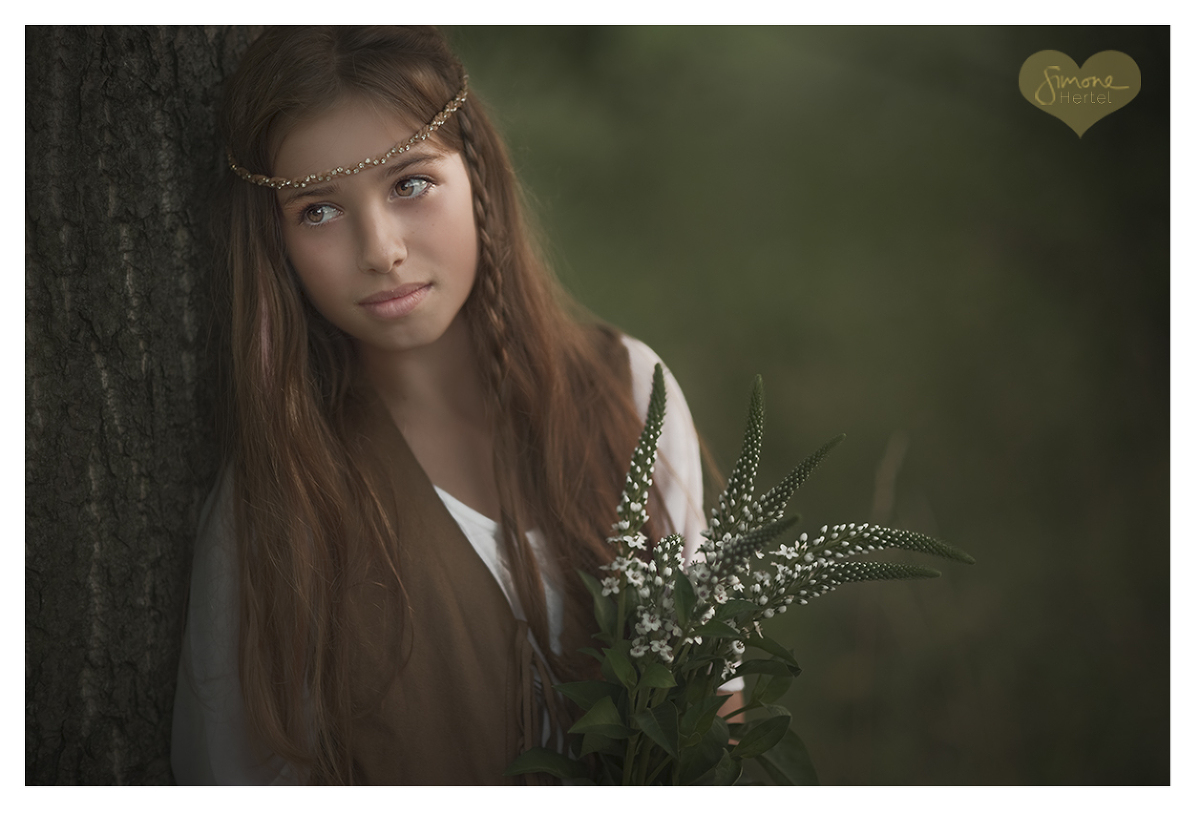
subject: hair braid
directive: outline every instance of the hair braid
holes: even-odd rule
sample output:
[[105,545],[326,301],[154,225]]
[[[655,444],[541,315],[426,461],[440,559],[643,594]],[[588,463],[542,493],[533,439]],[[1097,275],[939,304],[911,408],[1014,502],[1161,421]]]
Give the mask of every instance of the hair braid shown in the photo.
[[464,158],[471,182],[474,213],[480,253],[478,267],[480,304],[488,326],[491,362],[487,371],[498,404],[502,401],[503,385],[509,369],[507,325],[505,315],[500,254],[494,238],[493,208],[487,184],[486,167],[478,152],[472,116],[473,104],[469,100],[459,112],[459,126],[462,138]]
[[509,326],[503,271],[511,260],[511,243],[501,209],[506,201],[494,201],[488,183],[499,180],[488,173],[504,173],[504,167],[490,162],[485,156],[488,151],[486,135],[478,131],[474,115],[477,108],[469,101],[458,111],[462,150],[471,183],[479,251],[477,288],[474,297],[483,330],[475,337],[493,394],[494,426],[493,468],[500,505],[499,524],[502,530],[503,546],[526,609],[526,619],[544,651],[551,652],[545,592],[538,561],[522,528],[530,520],[528,498],[523,499],[517,472],[520,466],[518,449],[527,444],[530,427],[512,416],[529,412],[521,393],[526,371],[521,371],[522,384],[514,382],[511,364]]

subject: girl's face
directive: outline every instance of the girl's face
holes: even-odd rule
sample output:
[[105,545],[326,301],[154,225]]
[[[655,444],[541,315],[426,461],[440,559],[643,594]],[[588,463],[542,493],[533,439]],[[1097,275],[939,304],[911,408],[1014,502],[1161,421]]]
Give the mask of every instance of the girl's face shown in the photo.
[[[427,140],[377,167],[305,188],[277,190],[286,252],[311,302],[326,319],[349,335],[361,350],[391,352],[411,350],[437,342],[458,315],[473,286],[477,263],[477,242],[469,178],[460,153],[447,153]],[[302,177],[379,156],[420,128],[397,116],[381,112],[360,99],[345,99],[329,112],[294,127],[281,142],[272,174],[289,178]]]

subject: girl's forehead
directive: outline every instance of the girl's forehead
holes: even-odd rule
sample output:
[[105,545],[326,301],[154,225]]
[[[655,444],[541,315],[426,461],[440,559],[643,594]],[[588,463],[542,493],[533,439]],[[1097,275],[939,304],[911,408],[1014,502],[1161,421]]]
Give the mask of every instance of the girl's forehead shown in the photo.
[[[297,122],[280,138],[271,175],[287,178],[298,178],[325,173],[339,167],[347,167],[378,158],[397,144],[408,140],[422,125],[409,116],[405,116],[359,97],[351,97],[339,101],[333,107]],[[435,136],[420,144],[420,150],[441,153],[445,152]]]

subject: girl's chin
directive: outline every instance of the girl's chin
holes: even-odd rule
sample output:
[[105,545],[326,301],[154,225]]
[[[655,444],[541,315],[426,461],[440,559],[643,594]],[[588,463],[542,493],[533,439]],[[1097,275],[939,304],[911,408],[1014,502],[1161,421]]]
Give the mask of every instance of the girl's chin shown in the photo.
[[444,341],[450,331],[443,327],[442,329],[430,328],[405,331],[401,335],[397,332],[390,332],[386,335],[362,333],[352,339],[357,352],[361,355],[371,356],[404,354],[433,348],[448,343]]

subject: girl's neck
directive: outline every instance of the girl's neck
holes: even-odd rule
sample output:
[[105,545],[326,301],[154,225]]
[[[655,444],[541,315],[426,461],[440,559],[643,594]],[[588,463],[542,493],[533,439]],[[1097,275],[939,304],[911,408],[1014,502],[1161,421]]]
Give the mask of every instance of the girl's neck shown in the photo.
[[357,349],[362,372],[381,398],[389,412],[401,427],[429,415],[452,415],[458,419],[482,426],[486,420],[485,391],[468,325],[460,312],[442,336],[434,342],[419,348],[396,352],[383,351],[358,344]]

